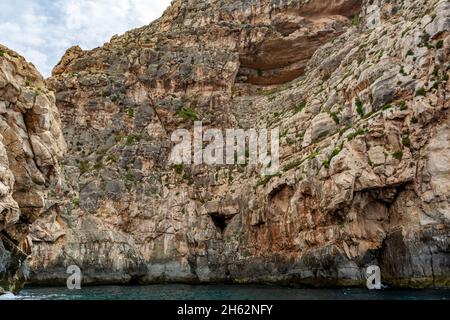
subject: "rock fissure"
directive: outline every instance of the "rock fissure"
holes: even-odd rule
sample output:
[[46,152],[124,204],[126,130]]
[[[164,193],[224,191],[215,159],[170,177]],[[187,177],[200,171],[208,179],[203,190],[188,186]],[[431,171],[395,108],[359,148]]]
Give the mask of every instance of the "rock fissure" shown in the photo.
[[[223,282],[269,282],[314,285],[365,285],[365,268],[378,263],[383,271],[383,281],[390,285],[412,287],[449,287],[450,160],[448,104],[445,99],[449,90],[448,72],[450,11],[446,0],[396,2],[383,0],[303,1],[175,1],[158,21],[113,38],[102,47],[87,52],[75,47],[68,50],[45,84],[55,92],[55,100],[35,75],[42,92],[29,103],[34,112],[21,112],[28,88],[15,72],[0,82],[0,114],[2,118],[0,152],[0,208],[19,208],[1,211],[0,224],[17,244],[28,248],[27,231],[17,231],[32,224],[31,281],[38,283],[66,281],[65,267],[75,262],[82,265],[86,283]],[[191,130],[194,121],[202,121],[205,128],[278,128],[280,132],[280,172],[262,178],[254,166],[218,166],[170,165],[171,134],[177,129]],[[58,111],[69,148],[65,156],[61,192],[50,192],[47,205],[57,203],[60,209],[33,222],[45,206],[40,193],[52,187],[51,178],[60,171],[54,162],[59,159]],[[34,119],[21,128],[19,112]],[[38,111],[40,104],[46,105],[51,120]],[[1,144],[8,150],[3,158]],[[22,163],[30,167],[21,172]]]

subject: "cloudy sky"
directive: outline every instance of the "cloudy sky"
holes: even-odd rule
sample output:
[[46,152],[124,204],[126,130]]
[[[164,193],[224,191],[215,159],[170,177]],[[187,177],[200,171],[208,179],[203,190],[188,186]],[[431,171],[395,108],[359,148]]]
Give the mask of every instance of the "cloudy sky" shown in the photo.
[[170,0],[0,0],[0,43],[23,55],[27,60],[35,64],[45,77],[49,76],[53,68],[67,49],[74,45],[79,45],[84,49],[91,49],[99,46],[108,41],[114,34],[121,34],[130,29],[148,24],[160,16],[170,3]]

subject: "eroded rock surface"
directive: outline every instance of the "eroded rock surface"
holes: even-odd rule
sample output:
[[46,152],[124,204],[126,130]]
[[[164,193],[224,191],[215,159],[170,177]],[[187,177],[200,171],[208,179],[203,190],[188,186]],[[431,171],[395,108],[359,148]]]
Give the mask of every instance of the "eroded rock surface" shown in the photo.
[[[69,151],[65,161],[64,197],[54,197],[55,205],[34,224],[32,275],[35,282],[65,281],[67,265],[77,264],[82,268],[85,282],[141,282],[174,281],[197,282],[268,282],[322,285],[364,285],[367,265],[380,264],[384,283],[401,286],[449,286],[450,272],[450,136],[449,100],[450,8],[449,1],[353,1],[268,1],[174,1],[163,17],[150,25],[115,37],[102,47],[85,53],[75,46],[62,59],[48,83],[55,90]],[[177,128],[191,129],[194,120],[202,120],[205,128],[281,128],[281,166],[279,174],[263,178],[253,166],[170,166],[171,134]]]
[[31,253],[32,240],[29,234],[30,226],[47,206],[48,189],[56,190],[59,180],[59,162],[62,158],[66,147],[60,127],[61,123],[53,94],[47,90],[44,80],[32,65],[28,64],[24,59],[0,44],[0,286],[8,290],[16,291],[27,276],[27,261]]

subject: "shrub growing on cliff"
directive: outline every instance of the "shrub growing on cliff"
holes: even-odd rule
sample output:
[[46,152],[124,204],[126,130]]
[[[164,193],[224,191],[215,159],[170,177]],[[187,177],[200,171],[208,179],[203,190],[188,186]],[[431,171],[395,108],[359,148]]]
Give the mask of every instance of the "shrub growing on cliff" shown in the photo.
[[366,131],[363,129],[358,129],[358,130],[348,135],[347,138],[348,141],[351,141],[358,136],[363,135],[365,135]]
[[0,49],[0,56],[3,57],[5,53],[4,51]]
[[362,102],[358,97],[355,102],[356,108],[357,113],[362,117],[363,117],[365,112],[364,111],[363,104]]
[[178,116],[183,119],[186,120],[188,120],[197,121],[199,118],[196,112],[191,108],[187,107],[183,107],[178,113]]
[[442,49],[444,45],[444,41],[443,40],[439,40],[436,45],[436,49]]

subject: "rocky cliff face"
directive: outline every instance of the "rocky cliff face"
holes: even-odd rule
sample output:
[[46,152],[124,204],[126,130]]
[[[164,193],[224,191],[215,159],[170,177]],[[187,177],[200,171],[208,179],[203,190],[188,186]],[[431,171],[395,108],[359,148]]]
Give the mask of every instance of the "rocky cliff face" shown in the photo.
[[31,253],[31,247],[32,241],[29,235],[29,230],[31,225],[46,207],[48,190],[58,185],[59,167],[58,162],[62,157],[65,149],[65,145],[60,126],[60,121],[53,94],[46,89],[44,81],[35,68],[14,52],[0,45],[0,288],[16,291],[27,275],[27,261]]
[[[450,135],[449,101],[450,1],[267,0],[221,1],[175,0],[159,21],[116,37],[102,47],[86,53],[76,46],[67,51],[48,83],[54,89],[69,149],[64,165],[63,195],[53,196],[54,205],[33,225],[32,277],[35,282],[64,281],[68,264],[82,267],[85,282],[115,283],[174,281],[199,282],[268,282],[322,285],[364,285],[367,265],[380,264],[384,283],[401,286],[450,286]],[[277,175],[262,177],[255,166],[170,166],[171,134],[177,128],[192,129],[193,120],[202,120],[204,128],[281,128],[281,167]]]

